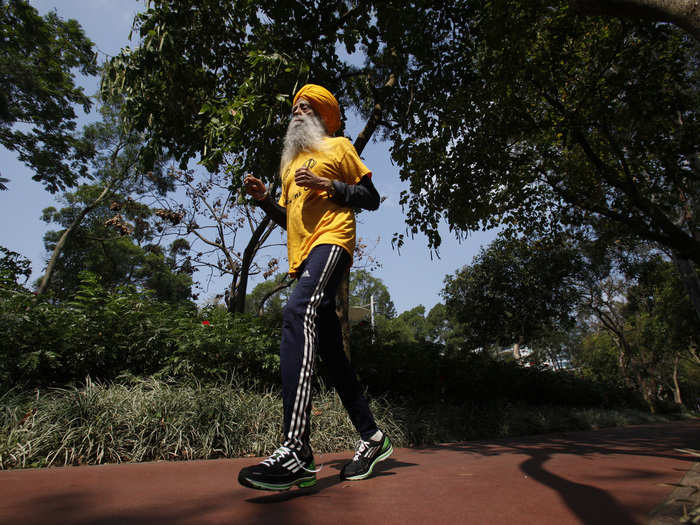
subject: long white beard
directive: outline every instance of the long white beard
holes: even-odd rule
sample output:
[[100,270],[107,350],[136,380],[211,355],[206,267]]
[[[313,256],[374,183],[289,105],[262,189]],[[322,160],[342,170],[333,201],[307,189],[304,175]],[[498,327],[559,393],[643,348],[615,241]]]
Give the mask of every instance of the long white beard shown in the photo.
[[324,125],[316,115],[300,115],[293,118],[290,122],[285,136],[280,165],[280,175],[283,175],[282,171],[286,165],[290,162],[302,151],[319,151],[324,149],[323,139],[327,136]]

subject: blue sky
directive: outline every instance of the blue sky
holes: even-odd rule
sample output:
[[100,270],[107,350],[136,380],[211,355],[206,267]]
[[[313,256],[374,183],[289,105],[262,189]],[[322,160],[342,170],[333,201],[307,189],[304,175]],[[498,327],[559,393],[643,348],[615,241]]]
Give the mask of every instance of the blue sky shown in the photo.
[[[361,213],[358,223],[358,235],[374,248],[372,255],[381,262],[382,267],[373,273],[388,286],[398,313],[422,304],[428,312],[440,299],[444,276],[469,263],[480,248],[495,237],[494,232],[476,232],[459,244],[450,233],[446,225],[441,230],[443,240],[439,258],[430,255],[425,236],[419,235],[412,239],[407,235],[406,243],[399,253],[390,246],[394,232],[405,233],[406,227],[399,201],[401,190],[407,186],[399,180],[398,168],[391,164],[387,145],[381,142],[370,142],[362,154],[365,163],[373,172],[373,180],[379,191],[386,199],[378,211]],[[42,237],[49,228],[40,219],[41,212],[46,206],[56,205],[55,197],[46,192],[40,183],[32,181],[30,170],[16,160],[15,155],[0,146],[0,174],[10,180],[9,191],[0,192],[0,220],[3,225],[0,235],[0,245],[21,253],[32,261],[35,278],[39,276],[46,260]],[[108,56],[117,54],[122,47],[129,44],[128,38],[134,14],[143,8],[143,0],[29,0],[41,14],[54,10],[64,19],[72,18],[77,19],[90,39],[97,45],[100,63]],[[363,122],[351,117],[346,127],[348,133],[353,139],[362,128]],[[200,295],[204,299],[221,292],[225,282],[216,281]],[[89,95],[97,91],[97,79],[81,82]],[[80,124],[86,124],[96,118],[95,111],[81,118]],[[252,286],[260,281],[254,280]]]

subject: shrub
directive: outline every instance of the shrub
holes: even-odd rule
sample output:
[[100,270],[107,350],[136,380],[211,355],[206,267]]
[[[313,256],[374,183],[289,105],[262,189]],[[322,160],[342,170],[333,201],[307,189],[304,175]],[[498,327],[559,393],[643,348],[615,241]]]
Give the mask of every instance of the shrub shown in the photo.
[[[269,455],[279,444],[281,437],[281,397],[277,389],[251,388],[248,382],[233,378],[227,381],[205,383],[189,378],[175,382],[156,379],[120,378],[120,383],[105,384],[88,381],[82,386],[31,392],[12,390],[0,396],[0,469],[163,460],[176,460]],[[595,410],[553,406],[539,406],[496,400],[455,404],[436,402],[419,404],[376,397],[369,402],[377,423],[391,438],[394,446],[420,445],[649,422],[667,421],[664,417],[632,411]],[[358,437],[337,395],[321,387],[314,393],[311,426],[311,446],[316,453],[350,450]]]
[[202,378],[210,378],[226,376],[235,370],[238,377],[244,377],[252,381],[267,384],[279,382],[279,330],[275,327],[270,327],[259,318],[251,315],[239,314],[234,317],[223,308],[209,307],[202,311],[196,319],[184,318],[178,321],[171,334],[176,341],[173,352],[168,356],[159,375],[191,376]]
[[445,354],[443,346],[431,342],[382,344],[372,343],[367,338],[357,338],[352,347],[353,364],[363,382],[372,393],[412,399],[419,402],[440,402],[458,403],[493,400],[582,407],[589,406],[606,407],[641,406],[637,395],[616,385],[599,382],[581,376],[574,371],[555,371],[547,368],[525,367],[514,361],[497,360],[484,353]]
[[57,304],[31,293],[0,289],[0,327],[4,336],[0,341],[0,379],[5,390],[13,385],[33,386],[64,385],[83,380],[86,375],[105,382],[125,373],[142,376],[151,374],[172,375],[195,374],[202,378],[221,376],[237,370],[269,380],[278,375],[277,332],[256,318],[248,316],[231,317],[225,310],[210,307],[200,313],[192,303],[167,303],[156,300],[151,292],[129,287],[120,287],[111,291],[104,289],[94,274],[81,273],[81,285],[72,300]]

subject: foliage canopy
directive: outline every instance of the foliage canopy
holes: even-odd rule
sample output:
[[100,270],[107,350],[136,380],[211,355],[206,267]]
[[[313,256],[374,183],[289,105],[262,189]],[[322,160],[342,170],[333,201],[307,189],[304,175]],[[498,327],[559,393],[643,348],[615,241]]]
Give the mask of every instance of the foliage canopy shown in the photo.
[[[167,149],[183,163],[199,155],[212,170],[230,156],[228,164],[236,174],[251,170],[273,180],[285,115],[296,86],[308,79],[331,88],[345,107],[369,115],[375,102],[382,99],[386,109],[380,123],[402,177],[411,187],[402,196],[410,231],[424,231],[433,247],[440,245],[438,226],[444,218],[457,233],[502,225],[520,231],[558,227],[591,228],[654,241],[696,262],[700,262],[700,243],[697,239],[698,166],[698,43],[681,30],[665,24],[578,17],[565,0],[524,2],[458,1],[449,5],[425,0],[412,2],[338,1],[315,4],[238,2],[173,2],[156,0],[135,20],[142,42],[136,50],[125,49],[109,66],[102,89],[126,94],[125,118],[138,129],[152,128],[152,150]],[[382,87],[391,74],[398,80],[390,87]]]
[[91,108],[91,101],[75,83],[74,69],[85,75],[97,74],[96,56],[93,50],[93,44],[86,36],[76,20],[61,20],[53,11],[42,18],[26,0],[0,0],[0,32],[3,36],[0,51],[0,144],[9,150],[18,152],[19,159],[34,170],[33,180],[41,181],[51,193],[73,186],[79,177],[87,174],[87,163],[92,154],[90,144],[73,135],[76,125],[75,105],[80,105],[86,113]]

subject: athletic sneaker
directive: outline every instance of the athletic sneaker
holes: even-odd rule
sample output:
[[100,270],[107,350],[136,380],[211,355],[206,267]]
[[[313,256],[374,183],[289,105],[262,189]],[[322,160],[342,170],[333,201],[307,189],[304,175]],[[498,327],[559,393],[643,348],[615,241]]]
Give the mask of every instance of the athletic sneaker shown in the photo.
[[300,488],[310,487],[316,484],[316,470],[311,449],[307,446],[300,452],[283,445],[276,450],[270,457],[258,464],[244,468],[239,472],[238,481],[244,486],[255,489],[277,491],[284,491],[297,484]]
[[348,480],[359,480],[364,479],[371,475],[373,469],[376,463],[389,457],[393,453],[393,448],[387,435],[383,435],[378,440],[360,441],[357,446],[355,454],[352,460],[343,467],[340,475],[341,479]]

